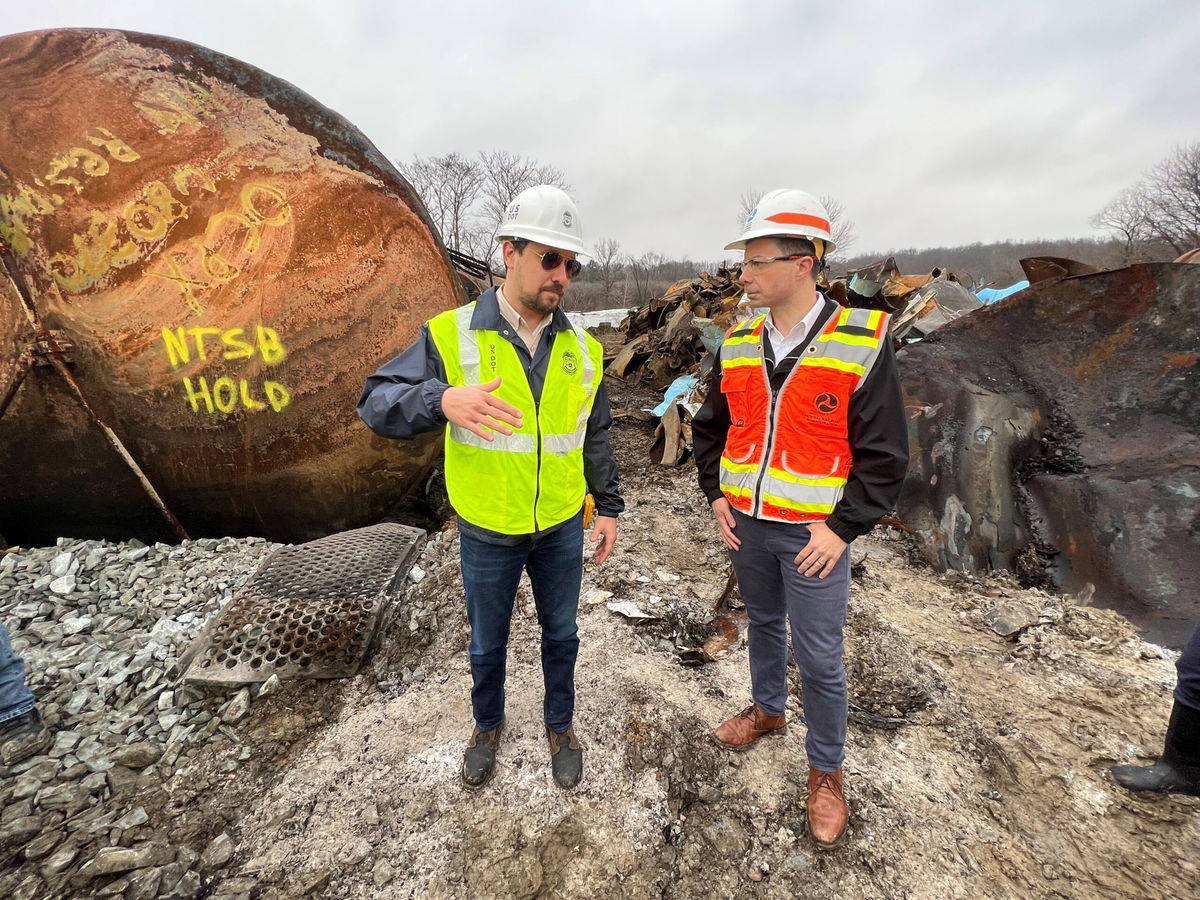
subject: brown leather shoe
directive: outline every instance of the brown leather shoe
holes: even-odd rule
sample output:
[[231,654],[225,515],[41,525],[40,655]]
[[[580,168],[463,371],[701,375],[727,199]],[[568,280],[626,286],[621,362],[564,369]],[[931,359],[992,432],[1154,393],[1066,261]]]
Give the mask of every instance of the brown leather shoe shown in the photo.
[[819,848],[826,849],[836,847],[844,837],[848,821],[848,808],[844,794],[843,771],[827,772],[809,767],[807,811],[810,832]]
[[747,749],[758,737],[771,732],[786,733],[786,715],[769,716],[753,704],[736,716],[722,723],[714,732],[714,737],[717,742],[728,749],[739,751]]

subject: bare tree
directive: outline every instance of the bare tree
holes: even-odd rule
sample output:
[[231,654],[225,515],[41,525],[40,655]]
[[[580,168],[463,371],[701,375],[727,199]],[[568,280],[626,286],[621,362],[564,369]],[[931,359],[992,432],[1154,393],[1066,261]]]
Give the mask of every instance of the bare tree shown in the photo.
[[1128,257],[1164,255],[1154,251],[1157,243],[1159,252],[1168,247],[1176,256],[1200,245],[1200,141],[1174,147],[1170,155],[1150,169],[1140,181],[1122,191],[1091,220],[1093,225],[1114,231],[1125,241]]
[[846,217],[845,205],[839,200],[829,195],[822,195],[819,199],[825,207],[829,217],[832,239],[835,245],[835,250],[831,258],[843,258],[856,239],[855,223]]
[[737,219],[737,223],[739,226],[743,225],[749,217],[752,211],[755,209],[763,193],[756,188],[750,187],[743,191],[739,199],[739,211]]
[[558,168],[506,151],[480,152],[475,160],[454,152],[440,157],[415,157],[400,168],[422,198],[446,246],[493,263],[497,250],[494,239],[509,203],[524,189],[539,184],[550,184],[569,190],[564,174]]
[[623,280],[625,268],[622,261],[619,242],[611,238],[607,238],[596,242],[593,247],[593,261],[598,271],[599,279],[603,287],[606,303],[611,301],[614,288],[619,281]]
[[563,172],[556,167],[506,151],[494,151],[479,153],[480,163],[483,173],[482,202],[478,228],[478,232],[489,247],[485,258],[490,261],[496,252],[495,238],[507,207],[521,191],[538,184],[550,184],[567,191],[571,189]]
[[472,209],[480,198],[484,180],[484,173],[481,165],[454,152],[440,157],[427,157],[415,156],[410,164],[405,167],[405,174],[421,196],[441,234],[444,243],[453,249],[470,252],[468,246],[472,230]]
[[1151,208],[1150,215],[1151,228],[1157,238],[1170,245],[1177,255],[1200,246],[1200,141],[1175,147],[1170,155],[1151,170],[1144,182],[1148,202]]
[[1138,248],[1151,239],[1153,233],[1150,220],[1151,209],[1143,185],[1136,185],[1124,189],[1105,207],[1090,220],[1094,227],[1108,229],[1116,233],[1124,243],[1124,256],[1127,263],[1139,257]]
[[653,296],[656,271],[665,261],[660,254],[653,252],[647,252],[636,258],[631,255],[624,256],[624,264],[632,284],[632,300],[635,304],[644,302]]

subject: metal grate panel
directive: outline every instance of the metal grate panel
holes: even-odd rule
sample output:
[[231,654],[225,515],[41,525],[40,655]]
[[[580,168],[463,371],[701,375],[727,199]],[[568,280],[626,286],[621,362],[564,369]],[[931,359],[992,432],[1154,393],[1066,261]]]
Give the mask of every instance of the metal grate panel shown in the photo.
[[187,652],[186,681],[225,685],[261,682],[276,674],[282,678],[332,678],[353,675],[366,657],[376,635],[391,591],[405,576],[425,535],[420,529],[389,523],[340,533],[303,544],[281,548],[271,555],[238,593],[206,625]]

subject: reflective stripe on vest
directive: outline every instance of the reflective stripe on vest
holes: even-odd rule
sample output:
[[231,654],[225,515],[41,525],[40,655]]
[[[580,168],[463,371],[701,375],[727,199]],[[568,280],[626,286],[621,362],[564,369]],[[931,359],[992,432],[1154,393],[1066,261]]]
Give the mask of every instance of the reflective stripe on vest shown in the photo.
[[583,451],[587,425],[602,369],[602,347],[581,328],[557,332],[551,346],[540,403],[535,403],[522,362],[512,344],[495,331],[470,329],[475,303],[437,315],[430,323],[430,333],[446,368],[448,381],[452,386],[485,384],[500,376],[502,385],[492,394],[521,410],[524,424],[510,436],[491,431],[492,442],[454,424],[447,428],[445,447],[447,490],[454,508],[466,521],[490,530],[508,534],[526,534],[552,527],[580,512],[586,487],[583,471]]
[[836,308],[822,330],[804,349],[777,396],[772,397],[762,349],[765,314],[732,327],[721,348],[722,388],[729,403],[731,422],[720,464],[720,487],[730,503],[744,513],[767,519],[796,522],[822,520],[831,514],[842,496],[852,461],[847,418],[850,398],[873,368],[887,333],[888,317],[883,311]]

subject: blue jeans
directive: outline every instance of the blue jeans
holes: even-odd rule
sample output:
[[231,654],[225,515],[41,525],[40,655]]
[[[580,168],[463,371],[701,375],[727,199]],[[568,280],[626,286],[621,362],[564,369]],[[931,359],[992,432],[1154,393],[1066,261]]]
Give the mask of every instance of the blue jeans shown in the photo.
[[739,550],[729,551],[748,616],[748,642],[753,702],[768,715],[783,715],[787,698],[788,623],[795,659],[801,675],[804,714],[807,725],[806,750],[810,767],[834,772],[842,767],[847,729],[848,696],[843,657],[843,635],[850,589],[850,553],[848,547],[826,579],[798,574],[794,558],[809,542],[808,525],[770,521],[749,517],[734,509],[735,533],[742,543]]
[[476,726],[485,731],[495,728],[504,718],[507,645],[515,597],[522,570],[529,573],[541,635],[541,658],[545,691],[544,721],[553,731],[562,732],[571,726],[574,704],[574,672],[579,644],[576,621],[582,576],[583,552],[582,512],[565,525],[550,532],[525,536],[518,545],[508,546],[487,543],[460,531],[460,554],[471,634],[469,650],[473,683],[472,702]]
[[34,697],[25,685],[25,672],[23,662],[12,650],[8,631],[0,621],[0,723],[29,712],[35,705]]

